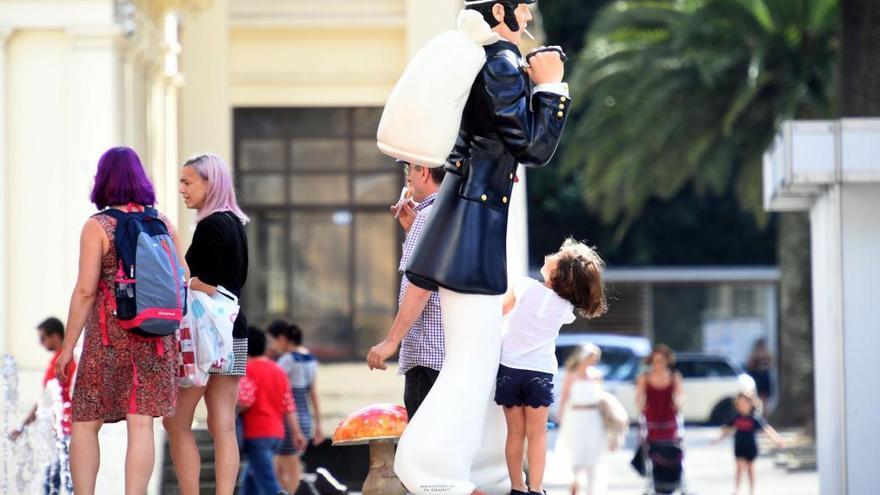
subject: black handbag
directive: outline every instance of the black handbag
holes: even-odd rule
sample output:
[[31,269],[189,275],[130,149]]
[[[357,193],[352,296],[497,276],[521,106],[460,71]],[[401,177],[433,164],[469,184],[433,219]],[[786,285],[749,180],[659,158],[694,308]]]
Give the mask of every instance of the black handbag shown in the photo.
[[631,465],[638,474],[642,477],[646,477],[646,470],[643,445],[639,444],[636,448],[632,459],[630,462]]

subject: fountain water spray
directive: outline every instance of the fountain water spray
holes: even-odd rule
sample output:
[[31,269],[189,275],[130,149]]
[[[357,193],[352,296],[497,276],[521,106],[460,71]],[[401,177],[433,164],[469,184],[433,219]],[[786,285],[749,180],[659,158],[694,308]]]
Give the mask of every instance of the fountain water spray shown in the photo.
[[61,479],[57,489],[50,483],[50,492],[54,495],[67,495],[73,493],[69,468],[68,441],[64,429],[64,419],[70,408],[70,402],[63,399],[62,388],[57,380],[50,380],[45,386],[38,402],[35,419],[14,443],[6,433],[10,430],[14,415],[18,413],[19,394],[17,365],[13,356],[5,355],[0,358],[0,431],[0,460],[2,467],[0,474],[0,494],[17,493],[21,494],[42,493],[47,476]]
[[18,388],[17,365],[13,356],[6,354],[0,360],[0,410],[0,424],[2,428],[0,436],[0,460],[2,460],[2,473],[0,473],[0,493],[9,493],[9,471],[12,449],[11,440],[6,433],[10,430],[10,416],[17,410],[18,402]]

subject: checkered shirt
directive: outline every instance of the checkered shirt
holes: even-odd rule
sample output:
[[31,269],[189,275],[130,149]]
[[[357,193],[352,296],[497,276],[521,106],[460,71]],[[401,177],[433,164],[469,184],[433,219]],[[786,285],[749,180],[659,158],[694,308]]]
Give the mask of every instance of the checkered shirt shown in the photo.
[[[439,371],[443,365],[445,351],[439,295],[436,291],[431,294],[429,301],[421,314],[402,341],[399,356],[399,374],[404,374],[409,370],[417,366],[423,366]],[[409,285],[409,281],[404,272],[412,257],[414,249],[420,238],[432,210],[436,194],[432,194],[414,208],[417,215],[405,239],[402,249],[402,255],[399,266],[401,277],[399,297],[399,304],[402,304],[405,293]]]

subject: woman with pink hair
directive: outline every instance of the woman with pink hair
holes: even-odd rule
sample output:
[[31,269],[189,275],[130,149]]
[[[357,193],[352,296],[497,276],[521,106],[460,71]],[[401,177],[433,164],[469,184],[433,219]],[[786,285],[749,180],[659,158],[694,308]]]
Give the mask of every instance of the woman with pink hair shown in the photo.
[[[189,159],[182,167],[179,189],[187,208],[197,210],[196,225],[191,245],[185,256],[190,272],[192,289],[213,295],[219,285],[239,297],[247,277],[248,265],[248,247],[244,226],[249,220],[238,206],[230,174],[224,159],[212,154],[204,154]],[[212,373],[205,387],[180,388],[175,415],[162,421],[170,437],[171,453],[181,493],[187,495],[199,494],[200,458],[191,427],[196,406],[204,396],[207,409],[207,424],[214,441],[215,461],[216,493],[232,495],[239,469],[239,455],[235,425],[239,378],[244,377],[247,358],[247,323],[244,313],[240,311],[233,326],[234,368],[230,373]]]

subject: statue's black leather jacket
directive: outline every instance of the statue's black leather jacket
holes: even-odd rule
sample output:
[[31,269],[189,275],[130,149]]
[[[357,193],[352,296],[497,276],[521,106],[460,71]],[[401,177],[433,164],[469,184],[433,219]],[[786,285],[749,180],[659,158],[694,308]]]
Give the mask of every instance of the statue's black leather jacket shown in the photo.
[[435,291],[438,286],[462,293],[495,295],[504,293],[507,288],[506,245],[508,210],[518,162],[530,167],[539,167],[547,164],[556,150],[570,108],[570,99],[554,93],[539,91],[532,95],[532,83],[521,66],[521,57],[515,44],[502,40],[486,47],[487,60],[472,87],[464,112],[457,142],[445,166],[447,173],[441,185],[431,214],[405,273],[412,284]]

